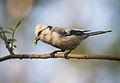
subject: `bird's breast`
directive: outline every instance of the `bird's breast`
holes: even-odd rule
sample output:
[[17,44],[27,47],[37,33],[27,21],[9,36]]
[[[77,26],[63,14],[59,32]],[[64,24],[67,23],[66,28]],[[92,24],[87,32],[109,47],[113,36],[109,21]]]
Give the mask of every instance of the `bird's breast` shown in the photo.
[[78,37],[74,35],[68,36],[62,36],[58,34],[54,34],[52,37],[52,45],[58,48],[66,50],[74,49],[79,45],[81,41]]

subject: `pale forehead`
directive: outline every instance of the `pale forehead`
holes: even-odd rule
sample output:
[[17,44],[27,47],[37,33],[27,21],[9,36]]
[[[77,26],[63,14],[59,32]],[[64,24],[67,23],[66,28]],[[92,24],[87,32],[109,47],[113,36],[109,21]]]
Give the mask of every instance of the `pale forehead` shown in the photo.
[[39,31],[40,31],[48,27],[48,25],[42,24],[38,24],[37,26],[36,24],[35,31],[36,36],[37,35]]
[[42,24],[38,24],[35,29],[37,30],[35,31],[38,31],[43,29],[47,27],[49,25]]

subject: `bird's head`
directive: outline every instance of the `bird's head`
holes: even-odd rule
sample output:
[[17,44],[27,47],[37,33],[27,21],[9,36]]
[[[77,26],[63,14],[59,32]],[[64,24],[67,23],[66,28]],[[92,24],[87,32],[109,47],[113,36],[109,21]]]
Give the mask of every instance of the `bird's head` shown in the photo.
[[41,39],[40,38],[39,36],[41,35],[42,31],[45,31],[43,30],[47,29],[48,25],[42,24],[38,24],[35,28],[35,32],[36,38],[34,40],[34,45],[37,45],[37,41]]

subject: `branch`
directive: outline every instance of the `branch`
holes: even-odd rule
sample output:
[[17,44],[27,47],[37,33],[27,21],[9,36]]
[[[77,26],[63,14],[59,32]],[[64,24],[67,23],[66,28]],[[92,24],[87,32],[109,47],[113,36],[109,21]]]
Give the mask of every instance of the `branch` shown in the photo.
[[[90,54],[70,54],[68,55],[69,59],[94,59],[103,60],[107,60],[120,61],[120,57],[118,57],[107,55],[108,56],[104,55]],[[17,54],[13,55],[8,55],[0,58],[0,62],[11,59],[45,59],[52,58],[50,54]],[[64,58],[64,55],[62,54],[57,54],[56,53],[55,58]]]
[[2,27],[0,27],[0,29],[2,33],[2,35],[0,35],[0,37],[4,42],[6,46],[7,49],[11,55],[14,55],[14,53],[9,44],[8,40]]

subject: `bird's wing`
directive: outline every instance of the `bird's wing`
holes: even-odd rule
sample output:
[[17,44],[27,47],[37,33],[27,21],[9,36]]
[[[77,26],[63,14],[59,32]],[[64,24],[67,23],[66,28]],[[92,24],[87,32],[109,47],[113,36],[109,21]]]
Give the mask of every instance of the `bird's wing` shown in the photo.
[[85,32],[87,32],[91,30],[86,30],[78,29],[74,29],[64,28],[56,27],[51,30],[55,32],[56,32],[63,36],[78,35],[81,35]]
[[72,30],[84,32],[88,32],[92,30],[88,30],[80,29],[72,29]]
[[52,31],[57,33],[58,34],[59,34],[63,36],[67,36],[72,35],[70,33],[71,29],[66,28],[55,27],[51,29],[53,30]]

